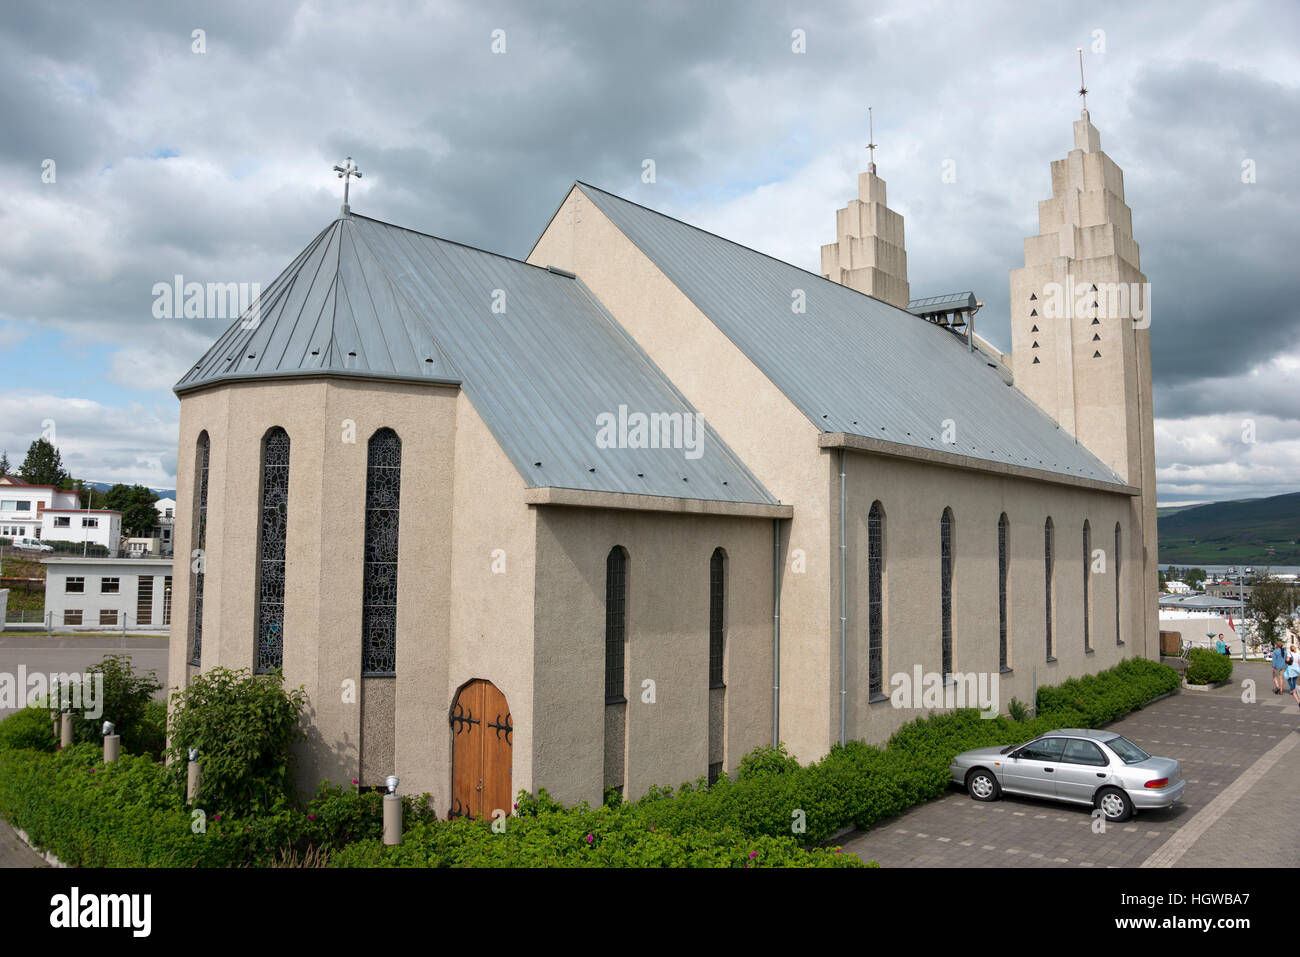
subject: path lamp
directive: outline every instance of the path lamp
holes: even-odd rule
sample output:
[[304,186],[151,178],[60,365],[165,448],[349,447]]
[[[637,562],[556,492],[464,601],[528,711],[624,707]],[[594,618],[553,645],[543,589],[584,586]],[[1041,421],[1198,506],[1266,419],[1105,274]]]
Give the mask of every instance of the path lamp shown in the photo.
[[117,763],[120,755],[120,735],[115,733],[115,726],[113,722],[105,720],[102,726],[102,733],[104,737],[104,762],[108,764]]
[[189,759],[187,769],[186,803],[192,805],[196,802],[200,784],[200,765],[198,761],[199,751],[198,747],[191,747],[188,752]]
[[386,778],[386,784],[388,792],[383,799],[383,841],[385,845],[392,846],[402,844],[402,815],[403,809],[402,798],[396,793],[399,782],[399,778],[395,775],[391,775]]

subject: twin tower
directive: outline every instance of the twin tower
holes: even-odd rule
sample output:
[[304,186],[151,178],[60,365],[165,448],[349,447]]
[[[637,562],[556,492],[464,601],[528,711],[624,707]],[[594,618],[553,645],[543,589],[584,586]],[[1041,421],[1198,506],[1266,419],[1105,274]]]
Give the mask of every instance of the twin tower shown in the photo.
[[[976,336],[976,346],[1011,370],[1014,383],[1064,430],[1132,486],[1142,488],[1141,515],[1148,576],[1154,591],[1156,550],[1154,437],[1149,327],[1151,320],[1151,289],[1142,271],[1120,167],[1101,149],[1100,135],[1085,108],[1073,126],[1073,148],[1065,158],[1051,162],[1051,198],[1039,202],[1039,234],[1024,240],[1024,266],[1010,270],[1011,354],[1003,354]],[[905,310],[911,300],[902,216],[888,207],[885,181],[876,175],[874,161],[859,178],[859,197],[837,212],[836,242],[821,247],[821,275]],[[970,242],[979,244],[984,238],[972,232]]]

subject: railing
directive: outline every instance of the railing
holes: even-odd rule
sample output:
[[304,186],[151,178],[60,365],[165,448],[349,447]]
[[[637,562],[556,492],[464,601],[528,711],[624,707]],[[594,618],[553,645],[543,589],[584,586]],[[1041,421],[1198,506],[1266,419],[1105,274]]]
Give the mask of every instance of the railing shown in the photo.
[[21,625],[26,631],[43,630],[49,635],[58,632],[65,633],[69,632],[106,633],[117,632],[124,638],[128,631],[160,632],[170,630],[170,624],[152,620],[141,625],[135,616],[120,611],[112,623],[99,623],[98,611],[91,610],[83,613],[83,624],[70,624],[54,620],[56,616],[53,611],[10,610],[5,613],[5,625]]

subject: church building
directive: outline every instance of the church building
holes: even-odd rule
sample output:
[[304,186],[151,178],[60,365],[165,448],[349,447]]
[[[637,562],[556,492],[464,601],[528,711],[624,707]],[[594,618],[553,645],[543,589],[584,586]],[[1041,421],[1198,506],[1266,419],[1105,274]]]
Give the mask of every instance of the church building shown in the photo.
[[1144,287],[1120,170],[1104,152],[1085,109],[1067,157],[1052,164],[1051,191],[1011,283],[1012,352],[1004,355],[973,331],[979,300],[970,292],[911,300],[902,223],[871,163],[813,274],[580,181],[571,187],[524,262],[342,210],[175,386],[181,401],[176,556],[169,672],[176,685],[213,666],[282,672],[310,700],[297,782],[307,792],[322,780],[377,785],[396,773],[404,793],[430,792],[441,813],[485,817],[510,808],[516,791],[543,788],[569,804],[733,771],[747,750],[780,741],[806,763],[847,739],[879,743],[927,709],[891,698],[895,675],[924,672],[958,688],[968,675],[997,676],[999,710],[1047,685],[1157,652],[1154,442],[1148,328],[1113,306],[1115,286]]

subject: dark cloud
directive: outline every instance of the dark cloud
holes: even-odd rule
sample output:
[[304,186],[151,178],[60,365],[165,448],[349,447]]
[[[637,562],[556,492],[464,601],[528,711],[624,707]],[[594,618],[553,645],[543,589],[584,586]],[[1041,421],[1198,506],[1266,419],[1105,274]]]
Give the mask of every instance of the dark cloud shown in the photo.
[[[1253,417],[1293,421],[1289,357],[1300,355],[1299,281],[1291,261],[1299,199],[1295,183],[1298,6],[1255,3],[1032,5],[1004,2],[947,5],[767,2],[549,3],[119,2],[7,5],[0,14],[0,286],[0,325],[10,337],[51,326],[104,353],[107,380],[176,407],[158,384],[179,375],[226,324],[153,319],[152,287],[180,272],[187,280],[267,284],[336,213],[342,191],[329,166],[352,154],[367,175],[353,189],[358,212],[515,256],[525,255],[574,178],[583,178],[813,270],[865,162],[866,105],[875,106],[877,158],[893,207],[904,213],[913,294],[973,289],[985,303],[976,327],[1006,348],[1008,271],[1023,263],[1023,238],[1037,233],[1037,202],[1050,194],[1049,163],[1067,153],[1078,108],[1076,45],[1085,47],[1092,117],[1121,168],[1155,308],[1152,330],[1157,414],[1180,434]],[[1165,440],[1161,491],[1251,487],[1250,469],[1184,481],[1193,445]],[[1273,487],[1280,465],[1258,457],[1258,488]],[[1195,447],[1197,469],[1206,455],[1230,458],[1228,446]],[[58,161],[57,183],[39,181],[44,158]],[[121,409],[93,411],[115,435]],[[642,160],[656,161],[657,183],[640,182]],[[207,53],[191,52],[192,30],[206,30]],[[1241,162],[1254,160],[1257,182],[1241,183]],[[794,29],[805,31],[806,54],[791,51]],[[506,54],[490,52],[496,29],[505,31]],[[955,183],[941,180],[945,161],[957,171]],[[169,448],[168,435],[139,448]]]

